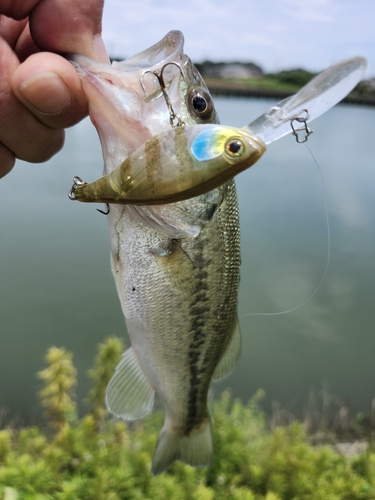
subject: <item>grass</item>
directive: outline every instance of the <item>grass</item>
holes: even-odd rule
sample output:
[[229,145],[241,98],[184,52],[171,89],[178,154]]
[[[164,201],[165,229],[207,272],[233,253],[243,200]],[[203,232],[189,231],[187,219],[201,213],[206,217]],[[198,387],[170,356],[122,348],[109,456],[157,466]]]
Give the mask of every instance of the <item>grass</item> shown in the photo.
[[90,410],[85,417],[79,420],[76,411],[74,390],[76,373],[72,361],[72,355],[63,349],[52,348],[47,355],[47,368],[39,373],[44,385],[40,395],[47,417],[46,426],[20,429],[8,427],[0,430],[0,498],[6,500],[118,500],[123,499],[214,500],[344,500],[375,499],[375,452],[371,444],[367,450],[353,457],[342,456],[329,445],[314,446],[310,443],[303,424],[298,422],[269,429],[266,416],[258,406],[263,394],[261,390],[245,405],[238,400],[233,400],[228,392],[223,393],[220,400],[211,404],[215,456],[211,466],[204,469],[194,469],[179,462],[175,463],[166,473],[156,477],[149,475],[151,460],[164,414],[156,412],[129,427],[122,421],[109,419],[103,401],[103,391],[123,349],[122,343],[114,337],[101,344],[90,375],[93,383],[89,396]]
[[280,82],[271,77],[265,77],[257,79],[239,79],[227,80],[207,78],[205,80],[208,87],[213,86],[211,85],[226,87],[235,87],[255,89],[261,89],[275,91],[280,91],[294,93],[298,91],[302,87],[297,84],[290,83]]
[[[209,89],[214,93],[228,92],[232,93],[238,91],[242,95],[248,91],[250,96],[259,94],[266,96],[276,96],[278,95],[283,97],[294,94],[314,76],[313,74],[303,75],[303,78],[287,77],[291,72],[282,72],[279,74],[271,75],[264,75],[263,77],[255,79],[233,79],[229,80],[216,78],[204,78]],[[364,82],[360,82],[348,95],[346,100],[352,102],[375,105],[375,91]]]

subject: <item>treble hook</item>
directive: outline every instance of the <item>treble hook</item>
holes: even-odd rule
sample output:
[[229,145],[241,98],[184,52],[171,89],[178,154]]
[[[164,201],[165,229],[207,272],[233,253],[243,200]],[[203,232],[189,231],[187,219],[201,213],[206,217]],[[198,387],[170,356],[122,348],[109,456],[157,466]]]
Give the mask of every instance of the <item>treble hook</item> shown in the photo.
[[106,212],[100,209],[96,209],[96,210],[104,215],[108,215],[110,212],[110,207],[108,203],[106,203],[106,207],[107,211]]
[[160,71],[156,70],[155,71],[147,70],[142,73],[140,79],[140,84],[145,96],[146,96],[146,92],[145,87],[143,81],[144,75],[148,73],[152,74],[156,77],[158,81],[169,111],[170,117],[170,124],[172,128],[183,126],[187,125],[181,118],[180,116],[176,114],[171,103],[164,80],[163,76],[164,70],[168,65],[174,65],[178,67],[181,75],[185,80],[182,68],[178,63],[172,61],[167,63],[162,67]]
[[[291,122],[292,134],[296,137],[296,141],[299,143],[303,143],[307,142],[308,138],[313,132],[312,130],[308,128],[307,123],[308,118],[309,120],[309,113],[307,109],[304,109],[301,111],[306,113],[306,116],[304,117],[299,116],[292,119],[291,118]],[[300,141],[298,134],[299,131],[304,131],[306,134],[304,139]],[[293,125],[294,121],[305,124],[303,125],[305,126],[295,128]]]

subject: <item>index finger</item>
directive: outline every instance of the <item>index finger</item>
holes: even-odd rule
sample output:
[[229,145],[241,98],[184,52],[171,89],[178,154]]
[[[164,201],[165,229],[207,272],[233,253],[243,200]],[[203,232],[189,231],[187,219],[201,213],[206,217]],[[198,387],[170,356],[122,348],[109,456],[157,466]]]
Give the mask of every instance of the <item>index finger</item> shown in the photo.
[[83,1],[71,0],[40,0],[35,7],[29,16],[30,29],[32,37],[39,49],[52,52],[61,53],[76,53],[84,55],[93,59],[103,60],[103,50],[105,51],[100,35],[102,27],[102,18],[103,4],[104,0],[87,0]]
[[73,0],[0,0],[0,13],[17,20],[29,17],[30,31],[33,39],[40,50],[61,53],[78,53],[94,59],[103,61],[106,53],[100,37],[102,26],[102,16],[104,0],[85,0],[81,1]]

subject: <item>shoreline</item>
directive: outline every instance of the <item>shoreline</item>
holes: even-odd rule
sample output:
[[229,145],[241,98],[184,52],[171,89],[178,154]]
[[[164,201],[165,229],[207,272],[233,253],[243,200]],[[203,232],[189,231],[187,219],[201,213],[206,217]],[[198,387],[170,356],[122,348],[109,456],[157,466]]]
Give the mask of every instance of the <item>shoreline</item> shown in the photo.
[[[298,91],[284,90],[268,89],[260,87],[250,87],[230,82],[214,82],[207,79],[206,83],[211,94],[214,95],[229,97],[246,97],[283,99],[296,93]],[[344,103],[362,105],[375,106],[375,96],[352,96],[349,95],[339,102]]]

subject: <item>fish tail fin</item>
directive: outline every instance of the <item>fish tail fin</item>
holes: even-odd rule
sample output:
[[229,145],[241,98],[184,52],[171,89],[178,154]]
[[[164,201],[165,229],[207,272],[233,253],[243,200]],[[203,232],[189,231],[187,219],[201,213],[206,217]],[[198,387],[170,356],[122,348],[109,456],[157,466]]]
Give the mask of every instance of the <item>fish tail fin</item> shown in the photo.
[[201,423],[197,425],[186,435],[182,435],[168,428],[164,425],[160,433],[153,458],[151,471],[153,475],[158,475],[167,469],[174,461],[179,460],[194,467],[202,467],[210,465],[213,453],[211,421],[209,417]]

